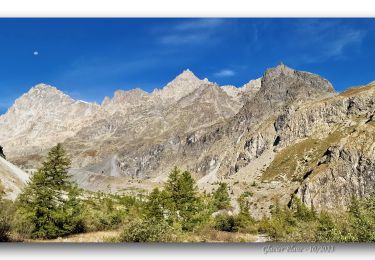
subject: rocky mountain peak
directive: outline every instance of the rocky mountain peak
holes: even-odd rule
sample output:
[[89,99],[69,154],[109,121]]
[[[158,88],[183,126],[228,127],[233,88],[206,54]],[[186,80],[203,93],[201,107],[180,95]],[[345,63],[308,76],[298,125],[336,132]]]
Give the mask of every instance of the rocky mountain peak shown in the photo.
[[289,67],[284,64],[281,64],[277,66],[272,68],[267,69],[262,77],[263,81],[272,81],[272,80],[280,78],[281,79],[294,77],[294,75],[296,71],[293,69]]
[[57,88],[48,84],[42,83],[40,83],[36,85],[31,88],[30,90],[57,90]]
[[170,82],[168,83],[166,87],[185,87],[185,85],[200,84],[202,83],[202,79],[201,81],[193,72],[188,69],[186,69],[180,74],[176,77]]
[[188,69],[185,70],[174,79],[166,85],[163,89],[159,90],[158,89],[154,90],[153,95],[161,98],[165,102],[173,102],[178,100],[184,96],[190,93],[199,88],[200,85],[210,83],[206,80],[201,80],[197,77],[196,77],[194,73]]
[[34,86],[30,89],[28,93],[31,94],[31,93],[34,94],[51,93],[57,94],[56,93],[60,94],[64,94],[65,95],[62,91],[59,90],[55,87],[54,86],[42,83],[41,83]]
[[38,100],[49,101],[49,102],[54,101],[61,100],[65,102],[73,102],[74,100],[69,96],[59,90],[55,87],[47,84],[41,83],[42,84],[38,84],[33,87],[25,94],[18,99],[16,100],[15,105],[24,103],[25,102],[37,102]]
[[331,83],[327,80],[318,75],[302,71],[298,71],[288,67],[283,64],[281,64],[276,67],[268,69],[262,77],[261,86],[260,90],[258,94],[263,96],[269,100],[273,100],[277,102],[281,101],[282,102],[290,100],[305,99],[314,98],[331,93],[336,93]]
[[198,76],[197,78],[196,75],[189,69],[187,69],[185,70],[174,79],[177,80],[199,80]]

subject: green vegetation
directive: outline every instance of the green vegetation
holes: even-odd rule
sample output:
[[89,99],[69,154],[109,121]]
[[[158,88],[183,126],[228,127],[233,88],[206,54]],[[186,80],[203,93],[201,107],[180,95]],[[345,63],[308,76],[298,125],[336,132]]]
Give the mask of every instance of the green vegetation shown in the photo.
[[287,242],[375,242],[375,195],[370,198],[359,200],[353,198],[348,211],[332,213],[324,212],[317,213],[314,209],[309,209],[297,199],[294,199],[293,208],[282,208],[277,204],[270,219],[264,218],[258,223],[258,230],[269,235],[272,240]]
[[230,207],[230,197],[228,192],[228,188],[226,183],[221,183],[220,182],[219,187],[213,194],[213,202],[215,209],[215,210],[219,210],[226,209]]
[[173,242],[173,229],[167,222],[163,221],[158,221],[154,218],[146,220],[147,219],[137,219],[129,223],[120,236],[119,240],[122,242]]
[[224,214],[220,214],[216,217],[215,218],[214,227],[216,230],[230,232],[237,232],[239,229],[239,227],[235,217],[226,213]]
[[14,213],[14,208],[11,201],[10,201],[3,199],[3,191],[0,182],[0,242],[6,242],[10,240],[11,223],[12,217]]
[[[125,226],[119,240],[123,242],[152,242],[159,241],[163,242],[190,241],[198,236],[198,241],[207,239],[204,237],[216,230],[217,232],[221,231],[233,233],[242,231],[256,233],[254,226],[254,222],[249,213],[249,208],[247,203],[240,201],[241,211],[238,215],[234,215],[225,210],[230,208],[230,198],[228,192],[227,184],[220,183],[218,189],[211,194],[200,194],[197,190],[195,182],[190,173],[185,171],[183,172],[175,168],[170,174],[167,182],[162,190],[154,189],[149,195],[145,203],[143,214],[136,220]],[[205,230],[205,234],[202,234],[201,230]]]
[[85,198],[82,199],[82,203],[83,209],[81,219],[82,217],[83,228],[85,232],[89,232],[111,230],[119,228],[125,223],[130,221],[140,214],[142,202],[133,197],[121,195],[111,195],[98,192],[96,193],[92,193],[86,194]]
[[238,200],[240,207],[240,212],[236,215],[225,213],[220,214],[215,217],[214,222],[214,226],[213,226],[216,230],[228,232],[240,232],[245,233],[256,234],[257,232],[255,224],[255,220],[251,217],[250,212],[249,204],[246,198],[247,196],[243,193]]
[[191,232],[209,218],[210,211],[205,210],[205,198],[199,194],[194,180],[189,172],[182,172],[176,168],[170,173],[168,180],[161,192],[157,187],[150,193],[144,205],[142,214],[134,221],[125,226],[119,241],[126,242],[152,242],[159,241],[163,242],[170,241],[173,232],[176,237],[180,233],[187,232]]

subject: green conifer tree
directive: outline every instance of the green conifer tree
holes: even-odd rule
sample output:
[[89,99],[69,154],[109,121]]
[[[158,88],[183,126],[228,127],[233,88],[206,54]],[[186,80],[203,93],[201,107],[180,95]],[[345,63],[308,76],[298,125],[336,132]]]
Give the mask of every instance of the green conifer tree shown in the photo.
[[220,183],[218,188],[213,194],[213,204],[215,211],[225,209],[230,207],[230,197],[228,191],[227,184],[225,183]]
[[156,188],[149,194],[147,202],[145,206],[145,215],[146,219],[154,219],[159,221],[165,219],[164,214],[165,206],[166,208],[165,201],[166,199],[164,193],[162,192],[157,188]]
[[29,221],[31,237],[38,238],[53,238],[66,235],[72,233],[81,231],[82,227],[81,222],[81,210],[80,191],[76,185],[71,181],[68,172],[70,165],[70,161],[65,152],[61,144],[52,148],[48,154],[47,159],[43,162],[42,167],[32,176],[28,185],[20,195],[17,202],[17,214],[23,217],[24,221]]
[[174,222],[179,222],[181,225],[183,230],[190,230],[200,221],[198,215],[201,210],[201,203],[200,199],[198,195],[196,184],[190,173],[186,171],[182,172],[175,167],[169,176],[168,180],[165,186],[166,206],[168,210],[170,219]]

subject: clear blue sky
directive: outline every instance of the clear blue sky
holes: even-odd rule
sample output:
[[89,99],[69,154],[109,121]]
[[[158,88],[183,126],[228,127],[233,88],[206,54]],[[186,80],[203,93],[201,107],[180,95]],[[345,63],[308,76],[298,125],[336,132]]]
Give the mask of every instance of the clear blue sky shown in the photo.
[[282,62],[291,67],[320,74],[330,80],[338,91],[342,90],[350,86],[364,84],[375,80],[375,19],[370,19],[0,19],[0,114],[5,112],[14,100],[34,85],[41,82],[53,85],[77,99],[101,102],[105,96],[112,96],[116,89],[129,89],[139,87],[147,91],[164,86],[184,69],[189,68],[199,77],[221,84],[231,84],[240,86],[250,80],[261,76],[265,69]]

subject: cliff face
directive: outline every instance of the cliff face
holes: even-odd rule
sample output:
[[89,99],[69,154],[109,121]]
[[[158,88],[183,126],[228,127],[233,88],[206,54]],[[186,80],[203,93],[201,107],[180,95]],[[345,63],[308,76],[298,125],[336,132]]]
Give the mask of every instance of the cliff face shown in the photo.
[[331,101],[326,102],[324,111],[330,111],[323,117],[316,113],[313,117],[313,110],[309,115],[317,126],[314,131],[320,131],[320,135],[333,139],[317,164],[311,172],[304,180],[296,192],[307,205],[312,205],[319,209],[326,209],[333,210],[340,206],[344,207],[347,206],[352,196],[360,197],[364,197],[374,192],[375,186],[375,173],[374,169],[375,149],[375,125],[373,120],[375,109],[374,85],[373,84],[363,88],[353,89],[343,93]]
[[252,213],[256,218],[267,214],[277,201],[287,205],[294,193],[305,203],[318,209],[333,209],[346,206],[351,196],[365,196],[374,190],[375,177],[373,172],[375,155],[374,125],[375,101],[374,84],[337,94],[330,83],[318,75],[294,70],[282,64],[266,71],[261,78],[250,82],[239,88],[228,86],[221,87],[206,80],[200,80],[188,69],[164,87],[151,93],[138,89],[127,91],[117,91],[113,98],[106,98],[101,105],[76,101],[51,86],[39,85],[17,100],[8,113],[0,117],[0,143],[4,146],[11,161],[25,168],[33,168],[37,166],[46,150],[57,142],[62,142],[72,158],[73,166],[72,174],[82,187],[93,190],[133,192],[152,188],[165,180],[171,168],[175,166],[192,171],[200,189],[209,191],[216,187],[219,181],[227,182],[233,199],[247,191]]

